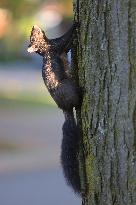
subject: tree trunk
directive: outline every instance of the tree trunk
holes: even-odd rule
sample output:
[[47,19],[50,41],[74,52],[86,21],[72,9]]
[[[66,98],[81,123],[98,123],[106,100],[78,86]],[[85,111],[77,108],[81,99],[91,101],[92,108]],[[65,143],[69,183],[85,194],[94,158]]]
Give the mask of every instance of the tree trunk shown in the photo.
[[74,5],[75,19],[80,22],[80,26],[78,30],[78,43],[76,47],[76,52],[73,57],[74,61],[78,60],[77,64],[78,70],[79,84],[82,90],[83,98],[81,109],[78,112],[78,120],[82,128],[82,135],[79,160],[80,162],[80,172],[83,204],[88,205],[136,205],[136,0],[75,0]]

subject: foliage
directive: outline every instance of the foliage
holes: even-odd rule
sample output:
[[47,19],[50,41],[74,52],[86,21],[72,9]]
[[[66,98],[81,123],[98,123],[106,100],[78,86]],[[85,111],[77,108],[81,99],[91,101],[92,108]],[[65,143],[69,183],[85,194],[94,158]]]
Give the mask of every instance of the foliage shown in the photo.
[[0,7],[8,9],[10,11],[11,11],[12,14],[14,19],[17,19],[29,14],[30,13],[34,11],[37,7],[37,3],[39,2],[35,1],[27,1],[26,3],[26,0],[12,0],[14,1],[8,0],[1,0],[0,5]]
[[[28,41],[30,32],[33,24],[35,24],[35,19],[34,17],[36,13],[36,11],[40,10],[44,4],[44,3],[48,3],[48,1],[38,0],[0,0],[0,8],[8,9],[7,10],[10,15],[11,19],[8,24],[8,28],[4,34],[0,39],[0,45],[2,49],[0,51],[0,61],[6,61],[18,59],[21,57],[26,58],[26,52],[24,52],[22,48],[24,48],[24,42]],[[62,0],[58,0],[62,6],[61,7],[62,12],[65,17],[71,16],[72,7],[72,3],[67,0],[63,1]],[[26,51],[26,47],[24,50]]]

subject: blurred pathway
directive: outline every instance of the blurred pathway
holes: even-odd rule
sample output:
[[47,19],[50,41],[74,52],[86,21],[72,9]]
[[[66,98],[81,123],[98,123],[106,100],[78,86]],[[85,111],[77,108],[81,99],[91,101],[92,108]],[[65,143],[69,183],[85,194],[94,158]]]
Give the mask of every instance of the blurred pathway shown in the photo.
[[5,176],[0,175],[0,204],[3,205],[79,205],[81,204],[80,200],[71,190],[71,189],[66,186],[62,176],[62,172],[58,169],[51,169],[46,171],[40,170],[42,171],[21,172],[10,175],[3,175]]

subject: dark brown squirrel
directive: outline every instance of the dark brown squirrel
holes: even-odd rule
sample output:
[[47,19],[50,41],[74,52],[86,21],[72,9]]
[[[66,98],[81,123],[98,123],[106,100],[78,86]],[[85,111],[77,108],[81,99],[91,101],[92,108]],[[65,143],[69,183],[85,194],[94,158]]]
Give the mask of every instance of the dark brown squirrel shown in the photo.
[[28,48],[28,52],[32,53],[33,51],[37,53],[43,57],[43,61],[42,76],[45,84],[50,94],[60,109],[62,109],[65,117],[65,121],[62,128],[63,132],[63,136],[61,148],[62,148],[61,155],[61,161],[65,178],[66,178],[67,184],[73,187],[73,188],[76,193],[80,193],[80,185],[79,168],[78,157],[79,139],[80,141],[79,134],[79,130],[75,120],[73,112],[73,108],[79,107],[79,88],[72,79],[71,75],[68,73],[69,67],[68,61],[66,57],[68,52],[71,48],[71,43],[72,43],[77,24],[75,22],[72,27],[62,36],[58,38],[54,39],[48,39],[45,34],[43,30],[41,30],[37,25],[33,26],[30,37],[30,44]]

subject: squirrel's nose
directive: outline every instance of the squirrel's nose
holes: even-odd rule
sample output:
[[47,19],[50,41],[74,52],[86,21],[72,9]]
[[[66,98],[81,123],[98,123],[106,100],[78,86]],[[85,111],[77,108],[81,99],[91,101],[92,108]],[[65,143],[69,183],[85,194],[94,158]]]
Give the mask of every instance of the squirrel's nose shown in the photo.
[[34,47],[36,46],[32,46],[30,45],[27,50],[29,53],[35,52],[39,49]]
[[34,52],[34,49],[31,47],[30,47],[26,50],[30,53]]

